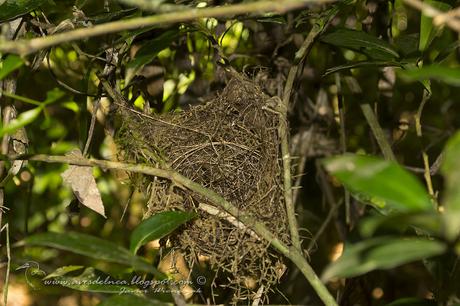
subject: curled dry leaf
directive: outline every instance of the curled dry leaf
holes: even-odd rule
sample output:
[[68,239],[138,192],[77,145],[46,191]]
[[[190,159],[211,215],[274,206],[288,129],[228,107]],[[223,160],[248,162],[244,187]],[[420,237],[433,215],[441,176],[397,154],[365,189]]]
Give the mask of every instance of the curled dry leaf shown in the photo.
[[[105,217],[105,212],[102,200],[95,179],[92,174],[92,167],[84,166],[70,165],[68,169],[61,174],[61,176],[66,184],[70,186],[74,194],[81,203],[99,214]],[[73,150],[66,154],[66,155],[77,158],[83,158],[81,151],[77,149],[78,150]]]

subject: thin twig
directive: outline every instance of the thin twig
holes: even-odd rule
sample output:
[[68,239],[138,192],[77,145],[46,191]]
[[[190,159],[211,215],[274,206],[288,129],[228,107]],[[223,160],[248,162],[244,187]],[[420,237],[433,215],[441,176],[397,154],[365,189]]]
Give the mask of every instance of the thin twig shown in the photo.
[[316,21],[299,50],[296,53],[285,84],[283,95],[280,107],[281,118],[280,121],[279,134],[281,145],[281,150],[283,165],[283,172],[284,196],[292,243],[296,249],[301,250],[301,243],[298,230],[298,224],[295,212],[295,204],[293,200],[292,188],[291,165],[291,158],[289,150],[289,128],[287,122],[287,118],[290,101],[295,81],[305,59],[309,53],[315,40],[325,29],[335,14],[330,14],[322,19]]
[[27,55],[36,51],[64,43],[112,33],[117,33],[122,31],[131,30],[157,25],[163,25],[194,20],[199,18],[232,16],[252,13],[261,14],[271,12],[282,14],[286,12],[304,7],[310,2],[323,3],[330,2],[333,0],[291,0],[277,1],[266,0],[255,2],[249,2],[238,4],[218,7],[202,8],[190,8],[186,11],[182,11],[128,19],[105,23],[91,27],[81,28],[44,37],[36,38],[29,40],[25,39],[14,41],[2,41],[0,44],[0,52]]
[[318,277],[301,252],[301,251],[294,247],[289,247],[280,240],[262,223],[258,221],[251,215],[242,211],[226,200],[219,194],[205,187],[174,171],[157,168],[144,165],[101,160],[80,158],[71,156],[53,156],[41,154],[37,155],[0,155],[0,159],[5,160],[21,160],[38,161],[50,163],[67,163],[72,165],[87,166],[97,166],[106,169],[115,169],[155,176],[167,179],[179,186],[191,190],[204,197],[212,203],[236,218],[247,227],[252,229],[258,236],[266,240],[276,249],[292,261],[301,271],[325,305],[337,305],[336,301]]
[[362,104],[361,107],[363,113],[366,119],[381,150],[385,159],[392,161],[396,161],[396,159],[389,143],[372,109],[369,104]]
[[[337,88],[337,104],[338,116],[340,127],[340,141],[341,151],[344,155],[347,151],[346,138],[345,113],[344,108],[344,104],[342,92],[342,86],[339,71],[335,75],[335,80]],[[344,188],[345,206],[345,221],[347,225],[351,225],[351,198],[350,191],[346,188]]]
[[97,117],[97,113],[99,109],[100,103],[100,97],[98,97],[93,104],[93,108],[90,125],[89,127],[88,134],[84,149],[82,154],[85,156],[88,154],[90,146],[94,132],[95,125]]
[[336,202],[332,189],[327,180],[327,176],[322,168],[321,162],[317,160],[316,163],[316,167],[320,182],[321,190],[322,188],[326,200],[329,205],[329,211],[325,219],[318,230],[313,237],[308,246],[307,251],[309,253],[311,252],[317,241],[327,227],[332,218],[335,214],[340,204]]
[[[415,124],[417,137],[420,139],[420,143],[422,147],[422,131],[421,118],[424,107],[427,102],[431,96],[429,90],[423,88],[423,93],[422,100],[417,111],[415,115]],[[431,172],[428,155],[427,154],[425,148],[421,147],[424,170],[424,177],[428,191],[434,202],[435,200],[435,195],[432,183]]]
[[7,261],[7,269],[6,269],[4,285],[2,295],[3,293],[3,303],[5,306],[9,304],[7,303],[8,299],[8,292],[9,280],[11,265],[11,253],[10,249],[9,230],[9,225],[7,222],[0,230],[0,234],[4,229],[5,231],[6,237],[6,241]]

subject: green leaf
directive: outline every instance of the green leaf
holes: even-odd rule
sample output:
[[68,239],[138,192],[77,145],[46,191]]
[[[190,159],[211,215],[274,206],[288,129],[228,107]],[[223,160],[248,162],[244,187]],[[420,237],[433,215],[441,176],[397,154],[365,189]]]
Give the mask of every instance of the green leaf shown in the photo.
[[400,73],[401,76],[408,79],[422,81],[430,79],[439,81],[444,82],[450,85],[456,86],[460,86],[460,68],[440,66],[438,65],[428,65],[420,68],[416,68],[405,70],[401,70]]
[[0,67],[0,80],[1,80],[14,71],[21,67],[24,63],[23,59],[16,55],[12,54],[10,55],[9,55],[1,62]]
[[131,236],[130,249],[134,255],[141,246],[153,240],[159,239],[169,234],[181,225],[194,218],[197,214],[178,211],[167,211],[156,214],[140,223],[134,230]]
[[174,304],[162,302],[134,295],[126,294],[122,295],[116,295],[109,298],[102,302],[97,306],[170,306]]
[[335,277],[352,277],[364,274],[377,269],[390,269],[406,263],[442,254],[446,249],[446,245],[439,241],[422,238],[379,237],[374,239],[369,239],[350,246],[346,246],[343,254],[338,260],[327,267],[321,278],[325,281]]
[[379,203],[378,207],[383,213],[394,212],[433,210],[433,206],[427,193],[419,180],[395,163],[374,157],[349,154],[343,155],[326,159],[324,163],[326,170],[333,175],[347,188],[353,193],[361,194],[373,200],[374,203]]
[[360,221],[359,227],[361,235],[367,238],[372,236],[379,229],[404,231],[409,227],[413,227],[423,231],[428,234],[433,235],[440,235],[442,228],[441,217],[433,211],[432,212],[400,213],[386,216],[381,214],[368,217]]
[[[420,31],[419,50],[422,51],[426,50],[434,39],[441,29],[433,27],[433,18],[427,16],[422,12],[420,23]],[[447,11],[452,8],[449,4],[437,1],[425,0],[424,3],[437,9],[441,11]]]
[[112,242],[96,237],[84,234],[72,232],[64,233],[59,233],[49,232],[47,233],[42,233],[30,236],[24,239],[24,242],[29,245],[34,245],[45,246],[67,251],[97,259],[121,264],[130,266],[135,270],[137,270],[152,273],[160,277],[164,276],[159,272],[150,264],[140,257],[133,255],[126,249]]
[[446,234],[448,238],[453,240],[459,235],[460,231],[460,157],[460,132],[458,132],[450,138],[445,147],[444,152],[444,157],[441,169],[441,171],[445,179],[445,190],[444,201],[445,211],[443,215],[446,225]]
[[50,5],[54,5],[54,2],[50,0],[6,0],[0,7],[0,23],[7,20],[14,19],[22,15],[26,14],[43,6]]
[[399,58],[399,55],[395,48],[385,41],[362,31],[358,31],[344,28],[345,29],[339,29],[320,38],[321,41],[335,46],[351,49],[364,54],[373,59],[390,61]]
[[65,266],[57,268],[57,269],[50,274],[43,278],[43,280],[51,279],[57,277],[62,276],[68,273],[80,270],[84,268],[84,266],[74,265],[68,265],[70,266]]
[[6,134],[11,134],[18,130],[19,129],[31,123],[38,117],[41,112],[43,108],[44,107],[37,107],[30,110],[20,113],[18,117],[17,118],[12,120],[8,125],[4,126],[0,129],[0,137],[2,137]]
[[126,79],[126,84],[128,84],[141,68],[145,65],[153,60],[157,56],[159,52],[165,49],[170,46],[173,41],[178,37],[179,33],[177,30],[171,30],[164,33],[156,38],[146,42],[136,53],[133,59],[126,66],[127,70]]
[[47,276],[43,281],[44,285],[50,286],[51,285],[57,285],[85,292],[91,292],[108,293],[119,294],[129,292],[133,292],[141,293],[140,289],[139,289],[134,286],[130,286],[130,281],[126,280],[112,278],[111,276],[96,270],[91,267],[86,268],[79,276],[66,276],[65,274],[76,271],[75,269],[64,267],[58,269],[58,272],[54,271],[53,276]]
[[50,104],[55,102],[64,96],[66,94],[62,90],[58,88],[55,88],[47,92],[46,98],[43,104]]

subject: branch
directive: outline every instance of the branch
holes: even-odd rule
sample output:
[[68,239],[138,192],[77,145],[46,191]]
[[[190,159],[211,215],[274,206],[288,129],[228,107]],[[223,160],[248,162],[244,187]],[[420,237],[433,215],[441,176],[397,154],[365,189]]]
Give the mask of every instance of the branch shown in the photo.
[[167,24],[188,21],[200,18],[229,16],[246,14],[251,13],[261,14],[269,12],[273,12],[281,14],[286,12],[304,7],[307,3],[312,2],[327,3],[335,0],[285,0],[279,1],[263,0],[265,1],[252,2],[218,7],[202,8],[190,8],[187,10],[136,18],[126,19],[106,23],[86,28],[81,28],[74,30],[29,40],[24,39],[16,41],[0,41],[0,52],[9,53],[14,53],[22,55],[27,55],[42,49],[48,48],[62,43],[85,39],[106,34],[115,33],[127,30],[132,30],[157,25],[163,26]]
[[301,250],[301,244],[298,229],[298,224],[295,212],[295,204],[293,200],[292,188],[291,159],[289,148],[289,129],[287,119],[290,100],[292,93],[295,80],[299,72],[303,67],[303,63],[309,52],[316,38],[321,34],[338,11],[338,6],[329,11],[326,16],[317,20],[316,21],[299,50],[296,52],[292,67],[290,69],[286,82],[280,107],[281,119],[280,121],[279,134],[281,145],[281,150],[283,165],[283,173],[284,195],[289,226],[293,245],[299,250]]
[[52,156],[40,154],[30,156],[0,155],[0,159],[7,160],[21,160],[38,161],[50,163],[67,163],[72,165],[87,166],[97,166],[106,169],[115,169],[155,176],[167,179],[182,187],[189,189],[206,198],[214,204],[236,218],[248,228],[252,228],[257,235],[271,243],[272,246],[288,258],[299,268],[325,305],[337,305],[335,300],[313,270],[300,251],[294,247],[289,247],[280,240],[262,223],[256,220],[250,215],[241,211],[217,193],[193,181],[174,171],[151,167],[146,165],[135,164],[93,159],[77,158],[70,156]]

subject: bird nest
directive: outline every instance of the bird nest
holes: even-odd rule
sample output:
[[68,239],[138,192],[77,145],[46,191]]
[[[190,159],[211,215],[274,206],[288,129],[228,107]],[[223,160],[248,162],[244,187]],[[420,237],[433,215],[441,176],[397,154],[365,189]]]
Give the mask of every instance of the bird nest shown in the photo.
[[[218,193],[244,213],[248,213],[267,227],[281,240],[288,242],[287,222],[280,176],[281,170],[278,133],[279,115],[267,106],[269,98],[253,82],[238,75],[233,74],[222,92],[206,103],[181,112],[149,116],[133,111],[122,111],[122,126],[116,135],[117,142],[123,153],[123,159],[138,163],[146,163],[154,166],[167,167]],[[223,284],[233,289],[234,301],[244,299],[254,299],[256,291],[266,293],[270,286],[278,282],[284,267],[278,254],[269,248],[269,242],[263,240],[233,217],[216,208],[204,197],[164,179],[153,177],[143,177],[138,183],[149,196],[145,217],[164,211],[175,210],[198,212],[199,217],[185,225],[170,238],[172,245],[186,254],[185,258],[190,267],[195,266],[200,258],[206,258],[217,275],[213,282],[214,289]]]

